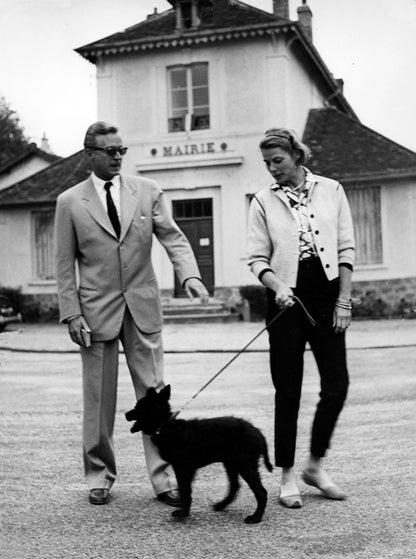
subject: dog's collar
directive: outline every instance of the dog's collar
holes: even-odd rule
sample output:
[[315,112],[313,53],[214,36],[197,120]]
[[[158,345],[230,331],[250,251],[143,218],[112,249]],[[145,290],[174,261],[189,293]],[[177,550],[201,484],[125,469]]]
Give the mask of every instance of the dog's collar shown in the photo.
[[176,418],[180,412],[181,411],[179,411],[171,413],[170,417],[157,428],[154,433],[149,436],[153,437],[159,435],[162,428],[172,421],[176,419]]

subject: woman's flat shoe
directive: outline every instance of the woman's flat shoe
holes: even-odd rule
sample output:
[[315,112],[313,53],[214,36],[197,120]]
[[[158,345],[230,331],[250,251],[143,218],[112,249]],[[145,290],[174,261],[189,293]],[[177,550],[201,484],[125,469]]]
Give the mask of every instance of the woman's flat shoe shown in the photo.
[[300,508],[303,506],[303,505],[301,496],[298,494],[294,494],[292,495],[284,496],[280,496],[279,503],[287,508],[295,509]]
[[326,486],[322,486],[319,482],[318,478],[313,474],[307,472],[303,472],[302,477],[303,480],[307,485],[312,486],[320,490],[325,497],[332,500],[344,500],[347,498],[346,494],[341,491],[335,484],[333,484]]

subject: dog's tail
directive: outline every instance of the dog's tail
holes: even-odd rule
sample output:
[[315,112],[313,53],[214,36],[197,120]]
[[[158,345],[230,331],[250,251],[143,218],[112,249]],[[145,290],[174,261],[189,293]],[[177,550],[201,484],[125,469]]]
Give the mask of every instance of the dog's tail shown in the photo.
[[272,472],[273,471],[273,467],[270,461],[268,452],[268,448],[266,440],[264,438],[264,445],[262,455],[263,453],[264,462],[265,466],[269,472]]

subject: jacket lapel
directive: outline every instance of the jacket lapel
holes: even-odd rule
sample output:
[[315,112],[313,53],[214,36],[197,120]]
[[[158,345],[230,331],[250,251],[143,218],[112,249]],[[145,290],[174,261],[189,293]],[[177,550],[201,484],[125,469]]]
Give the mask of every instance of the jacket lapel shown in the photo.
[[128,181],[128,180],[120,176],[120,183],[121,189],[120,193],[121,213],[121,225],[120,242],[124,238],[127,233],[137,209],[138,203],[139,202],[136,189]]
[[97,193],[91,178],[88,178],[85,190],[83,197],[87,205],[87,209],[90,214],[95,221],[104,229],[113,236],[117,238],[112,225],[110,221],[107,213]]
[[284,193],[282,189],[276,188],[272,188],[272,189],[277,197],[284,203],[287,208],[291,211],[290,203],[289,202],[287,197]]

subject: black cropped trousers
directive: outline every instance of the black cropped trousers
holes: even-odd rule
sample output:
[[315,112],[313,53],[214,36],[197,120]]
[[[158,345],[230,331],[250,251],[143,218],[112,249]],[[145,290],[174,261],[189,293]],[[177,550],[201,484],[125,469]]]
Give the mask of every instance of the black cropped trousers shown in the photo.
[[[275,391],[275,466],[287,468],[294,466],[296,445],[297,424],[303,377],[305,347],[308,342],[315,358],[320,376],[320,394],[312,427],[310,449],[312,455],[316,457],[325,457],[339,415],[343,407],[347,395],[349,380],[346,360],[345,333],[336,334],[332,325],[334,309],[339,290],[339,279],[328,281],[319,259],[315,258],[300,262],[297,283],[294,293],[303,303],[316,322],[316,326],[312,325],[298,303],[288,309],[268,328],[270,347],[270,368]],[[275,295],[273,291],[267,290],[267,325],[280,311],[274,301]]]

